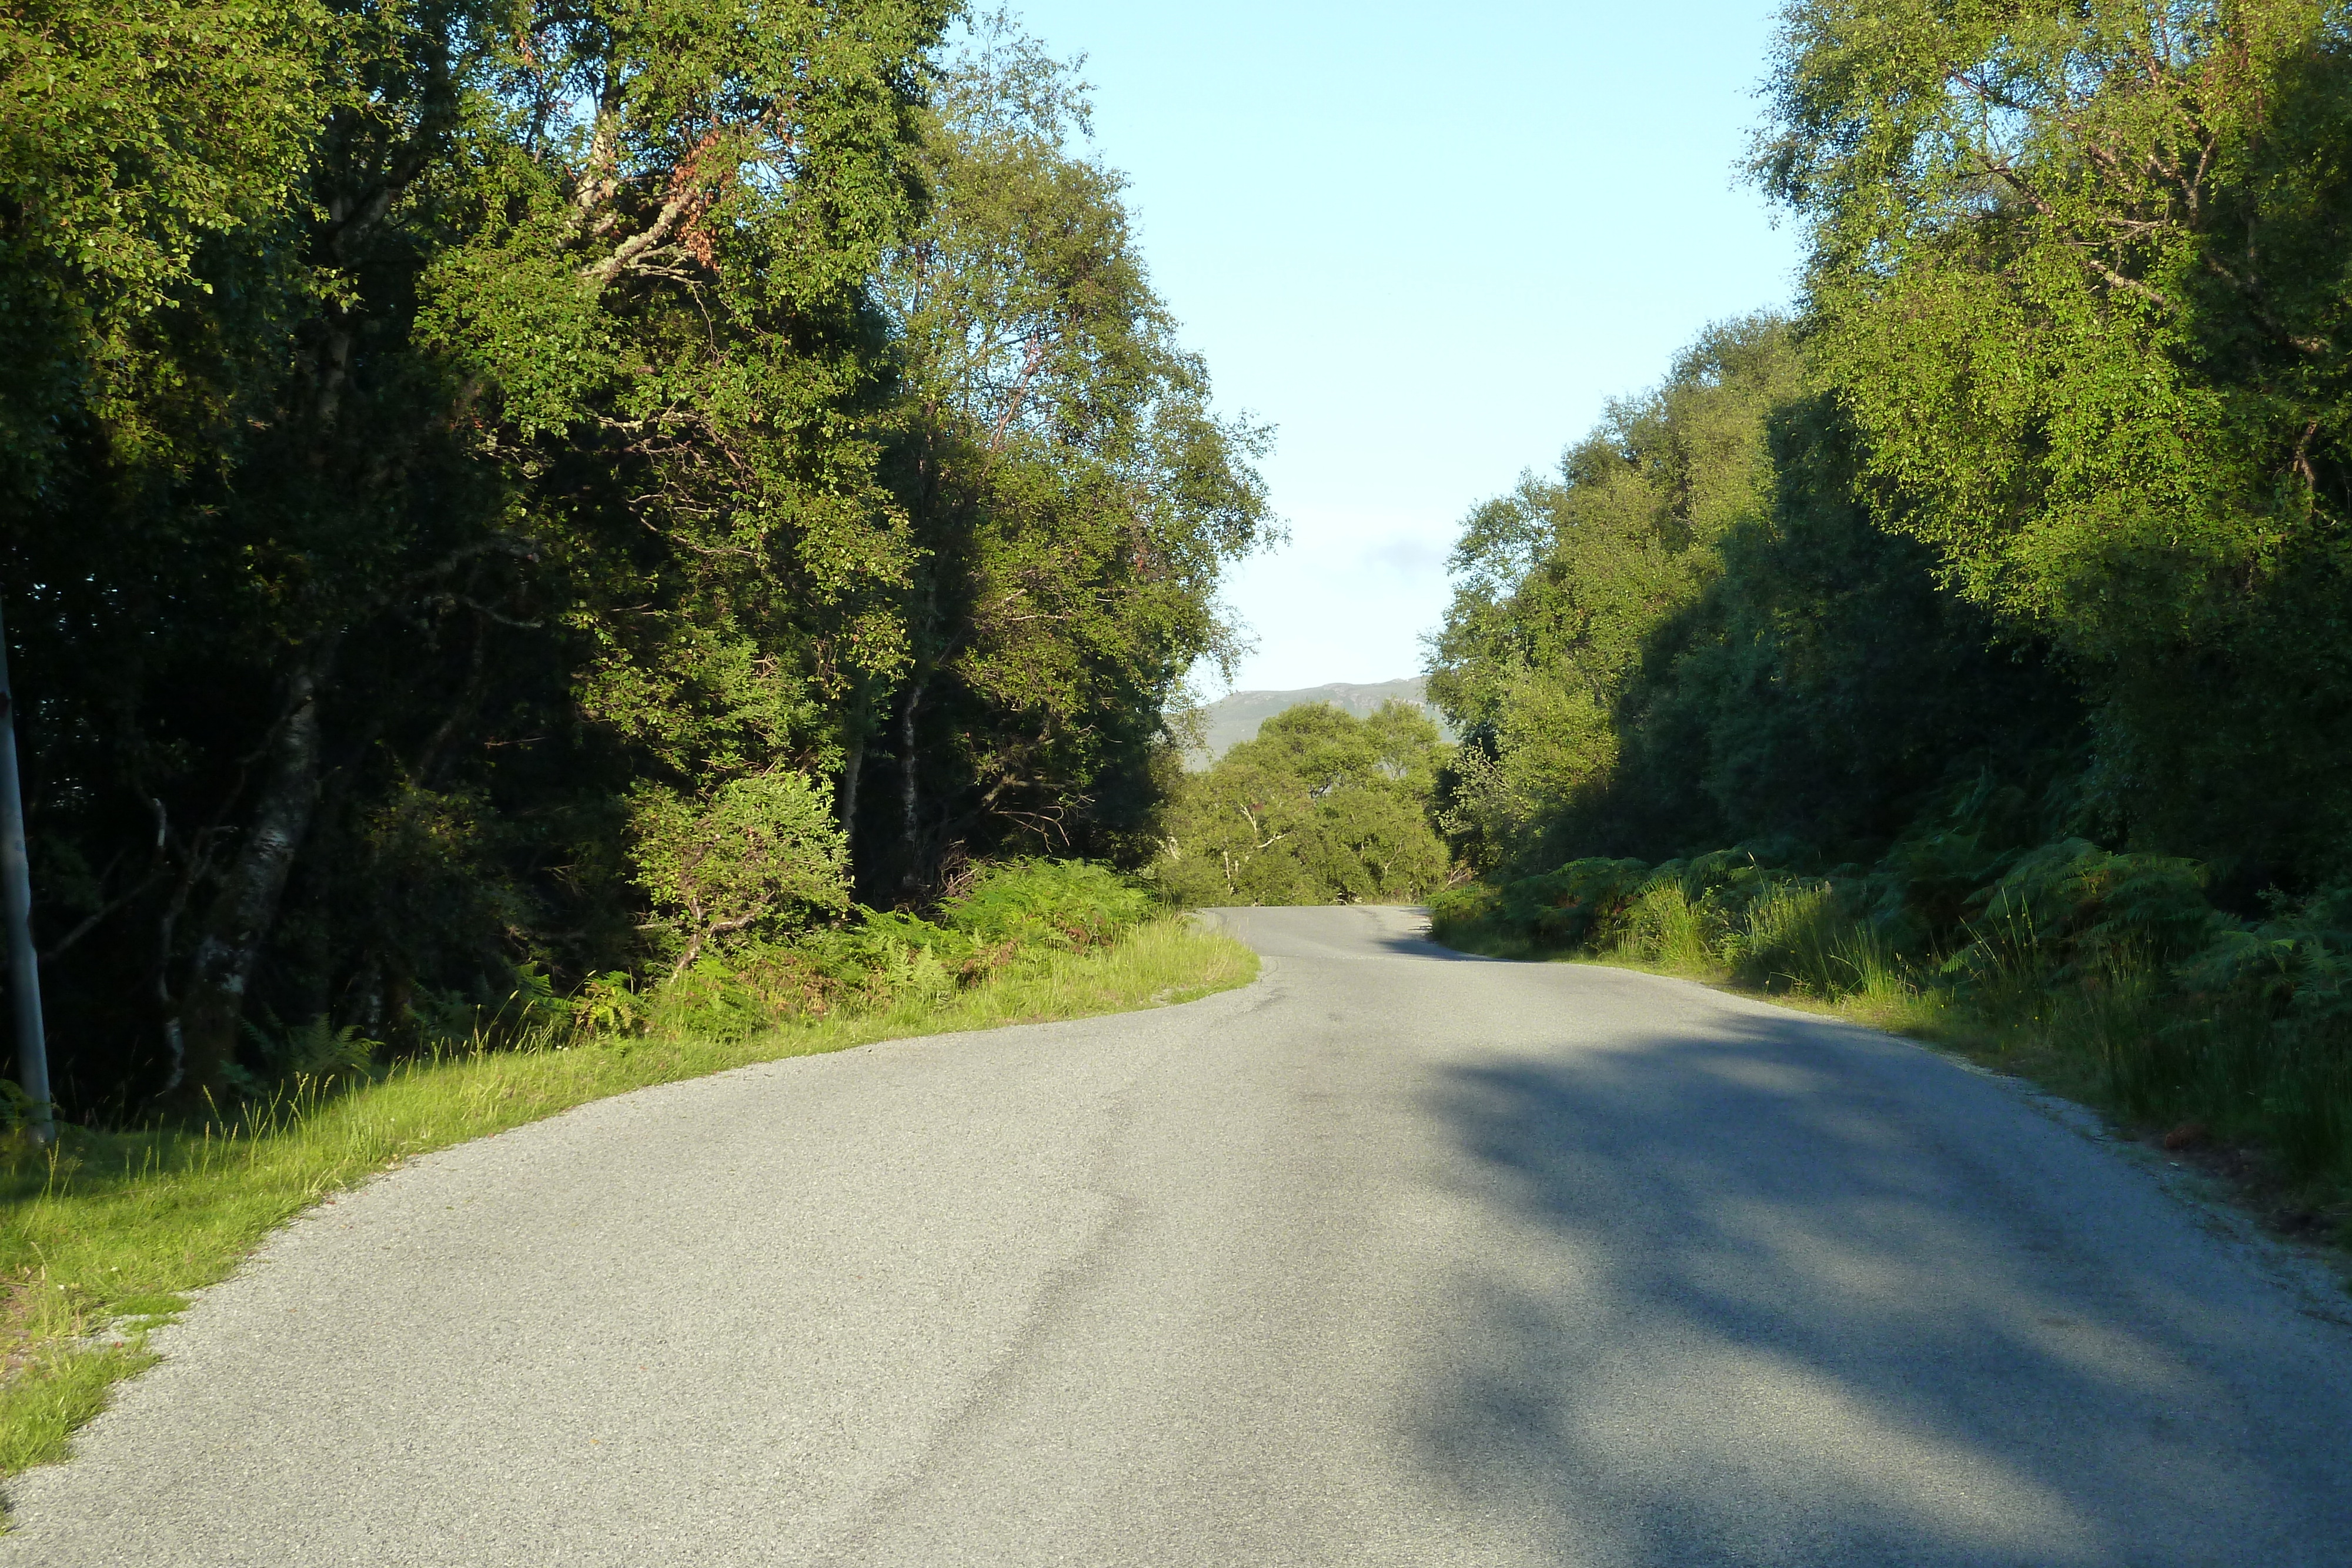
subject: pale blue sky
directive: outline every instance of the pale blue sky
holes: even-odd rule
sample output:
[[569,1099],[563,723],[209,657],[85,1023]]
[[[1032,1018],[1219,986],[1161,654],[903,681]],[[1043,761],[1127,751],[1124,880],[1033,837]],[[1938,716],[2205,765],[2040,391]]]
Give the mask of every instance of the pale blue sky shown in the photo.
[[1759,106],[1775,10],[1769,4],[1601,5],[1475,0],[1442,7],[1323,0],[1192,0],[1180,5],[1031,0],[1016,15],[1056,55],[1087,54],[1098,151],[1131,178],[1130,198],[1154,280],[1214,375],[1221,407],[1249,411],[1280,427],[1265,475],[1293,541],[1234,571],[1226,596],[1259,642],[1235,684],[1261,689],[1394,678],[1421,669],[1420,634],[1440,621],[1448,595],[1442,562],[1463,514],[1590,428],[1607,398],[1647,386],[1706,321],[1788,302],[1797,258],[1796,238],[1735,175]]

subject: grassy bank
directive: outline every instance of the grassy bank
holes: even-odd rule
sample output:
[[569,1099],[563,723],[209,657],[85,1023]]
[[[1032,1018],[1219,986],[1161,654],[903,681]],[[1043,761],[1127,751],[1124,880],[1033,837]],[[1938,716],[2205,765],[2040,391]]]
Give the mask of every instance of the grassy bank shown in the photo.
[[[1507,958],[1596,961],[1693,978],[1920,1040],[2102,1111],[2118,1129],[2230,1183],[2244,1204],[2274,1230],[2298,1239],[2352,1247],[2352,1066],[2336,1020],[2284,986],[2214,983],[2210,956],[2166,950],[2143,929],[2116,933],[2127,921],[2145,928],[2149,915],[2107,889],[2106,942],[2095,919],[2033,922],[1996,900],[1978,900],[1979,915],[1948,946],[1905,951],[1854,889],[1823,879],[1763,874],[1709,885],[1685,863],[1650,868],[1629,862],[1580,862],[1503,890],[1481,887],[1436,907],[1433,934],[1454,947]],[[2265,931],[2261,936],[2292,957],[2288,938]]]
[[50,1152],[16,1145],[0,1169],[0,1278],[5,1281],[5,1382],[0,1382],[0,1475],[63,1457],[72,1431],[102,1407],[111,1384],[148,1363],[143,1334],[184,1306],[184,1293],[224,1278],[268,1232],[305,1208],[406,1158],[517,1126],[603,1097],[761,1061],[831,1051],[887,1039],[1076,1018],[1181,1002],[1248,982],[1257,973],[1256,956],[1230,937],[1172,916],[1144,923],[1111,945],[1041,956],[936,999],[907,999],[870,1012],[798,1021],[731,1040],[670,1031],[627,1037],[544,1036],[528,1048],[457,1051],[399,1062],[342,1089],[320,1092],[303,1084],[256,1101],[231,1117],[226,1130],[94,1133],[68,1127]]

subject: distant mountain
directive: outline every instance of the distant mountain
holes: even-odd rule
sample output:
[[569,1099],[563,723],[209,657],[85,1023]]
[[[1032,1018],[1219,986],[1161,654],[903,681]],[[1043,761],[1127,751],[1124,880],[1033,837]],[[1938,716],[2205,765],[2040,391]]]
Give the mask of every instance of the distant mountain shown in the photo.
[[1238,691],[1207,706],[1207,751],[1189,754],[1187,763],[1195,769],[1203,768],[1234,744],[1255,738],[1263,721],[1294,706],[1326,703],[1359,717],[1367,716],[1387,701],[1397,700],[1419,706],[1445,731],[1444,720],[1426,701],[1423,678],[1417,676],[1370,685],[1339,683],[1290,691]]

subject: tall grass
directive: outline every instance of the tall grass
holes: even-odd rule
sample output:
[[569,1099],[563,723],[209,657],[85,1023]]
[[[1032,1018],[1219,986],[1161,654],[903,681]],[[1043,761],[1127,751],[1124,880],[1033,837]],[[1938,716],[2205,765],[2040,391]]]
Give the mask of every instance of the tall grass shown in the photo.
[[[187,1292],[223,1278],[272,1229],[303,1209],[408,1157],[535,1121],[599,1098],[761,1061],[835,1051],[887,1039],[1087,1016],[1192,999],[1254,978],[1257,958],[1233,938],[1179,918],[1160,918],[1080,951],[1049,952],[989,974],[966,989],[904,994],[874,1012],[813,1019],[731,1038],[676,1031],[593,1037],[548,1022],[495,1051],[481,1041],[352,1075],[301,1078],[233,1109],[215,1126],[102,1133],[69,1128],[46,1151],[16,1140],[0,1160],[0,1277],[7,1293],[0,1328],[0,1475],[62,1457],[72,1431],[101,1407],[109,1385],[145,1364],[143,1333],[184,1308]],[[92,1344],[102,1333],[120,1346]]]
[[1716,968],[1719,935],[1709,912],[1694,901],[1679,883],[1663,880],[1644,889],[1624,915],[1622,932],[1612,949],[1623,956],[1680,974],[1702,974]]
[[1829,968],[1825,991],[1833,996],[1850,1000],[1864,1010],[1916,1010],[1925,1001],[1923,989],[1908,964],[1892,944],[1874,927],[1855,922],[1832,936],[1828,948]]
[[1738,979],[1771,989],[1791,989],[1826,996],[1838,993],[1845,970],[1836,958],[1836,946],[1852,924],[1842,915],[1834,890],[1825,883],[1789,883],[1769,887],[1747,905],[1744,920],[1727,936],[1723,955],[1732,974]]
[[2273,1184],[2300,1190],[2296,1208],[2334,1211],[2344,1239],[2352,1242],[2352,1043],[2341,1024],[2309,1024],[2212,997],[2182,996],[2145,950],[2124,947],[2078,973],[2063,973],[2037,948],[2006,941],[1988,947],[1958,992],[1979,1053],[2016,1061],[2055,1086],[2109,1109],[2128,1125],[2168,1131],[2177,1143],[2244,1145],[2265,1154]]

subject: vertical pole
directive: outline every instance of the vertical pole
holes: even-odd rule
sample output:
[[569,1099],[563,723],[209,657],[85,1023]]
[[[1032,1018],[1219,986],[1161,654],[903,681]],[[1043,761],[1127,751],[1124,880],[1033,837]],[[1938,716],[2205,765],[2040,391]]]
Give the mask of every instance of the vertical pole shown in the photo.
[[47,1143],[54,1136],[54,1129],[37,956],[31,929],[29,871],[16,747],[13,692],[8,679],[5,622],[0,620],[0,905],[5,905],[9,980],[22,1089],[30,1100],[31,1130],[37,1142]]

